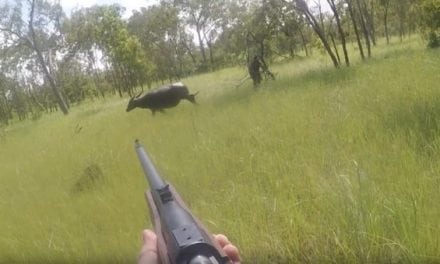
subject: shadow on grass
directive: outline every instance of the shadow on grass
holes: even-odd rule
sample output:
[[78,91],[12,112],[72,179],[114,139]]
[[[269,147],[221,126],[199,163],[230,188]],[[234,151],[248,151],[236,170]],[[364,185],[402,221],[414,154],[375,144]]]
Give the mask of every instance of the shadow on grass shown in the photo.
[[245,86],[239,88],[233,89],[229,89],[229,91],[208,99],[206,103],[217,107],[221,107],[227,105],[246,102],[254,95],[255,95],[257,91],[253,89],[246,85],[243,85]]
[[104,180],[104,174],[101,169],[99,165],[95,163],[92,163],[84,169],[81,175],[74,185],[71,191],[75,194],[79,194],[88,191],[92,190],[100,186]]
[[434,142],[440,139],[440,97],[436,100],[425,102],[421,101],[417,102],[412,105],[401,105],[394,111],[384,116],[384,127],[395,135],[403,135],[407,140],[409,145],[415,148],[420,153],[431,155],[435,149],[435,145]]
[[103,110],[103,108],[93,108],[95,109],[90,109],[77,113],[77,116],[81,118],[84,118],[92,116],[97,114]]
[[403,57],[411,57],[417,55],[417,51],[413,48],[402,48],[398,49],[394,49],[388,50],[377,56],[373,58],[371,58],[375,61],[385,59],[399,59]]
[[342,66],[341,68],[337,69],[333,67],[329,67],[314,69],[308,71],[297,75],[293,74],[289,76],[285,76],[284,78],[266,82],[264,88],[267,90],[271,90],[275,92],[281,91],[285,92],[285,91],[294,89],[297,90],[302,90],[314,87],[320,89],[331,89],[337,86],[343,85],[357,77],[356,67],[348,67]]

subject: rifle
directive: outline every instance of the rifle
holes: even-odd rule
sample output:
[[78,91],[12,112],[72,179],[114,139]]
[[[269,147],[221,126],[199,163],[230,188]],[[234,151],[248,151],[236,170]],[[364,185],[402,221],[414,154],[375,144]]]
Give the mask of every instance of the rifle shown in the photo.
[[152,222],[158,239],[157,240],[158,253],[161,264],[233,264],[219,245],[208,231],[191,213],[173,186],[163,180],[158,173],[148,155],[137,139],[135,142],[135,148],[139,159],[150,187],[145,193],[146,199],[148,203]]

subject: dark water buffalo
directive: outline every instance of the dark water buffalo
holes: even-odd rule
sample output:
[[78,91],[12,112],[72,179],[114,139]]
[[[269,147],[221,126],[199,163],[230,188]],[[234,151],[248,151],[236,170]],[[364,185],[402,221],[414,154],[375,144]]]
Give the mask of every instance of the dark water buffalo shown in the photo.
[[138,95],[131,98],[128,104],[126,111],[128,112],[132,110],[137,107],[150,109],[154,115],[157,110],[163,112],[165,108],[169,108],[174,107],[179,104],[180,100],[184,99],[188,100],[194,104],[196,104],[195,97],[198,93],[190,94],[188,89],[182,82],[176,83],[158,88],[151,91],[142,96]]

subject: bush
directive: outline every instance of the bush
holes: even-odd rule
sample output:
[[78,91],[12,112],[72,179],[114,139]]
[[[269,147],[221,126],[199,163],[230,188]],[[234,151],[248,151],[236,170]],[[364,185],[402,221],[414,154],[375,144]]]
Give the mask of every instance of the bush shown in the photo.
[[427,39],[428,43],[428,47],[434,48],[436,47],[440,47],[440,1],[436,0],[423,0],[420,5],[420,25],[423,35]]
[[435,32],[430,32],[428,35],[428,47],[433,48],[440,47],[440,34],[438,34]]

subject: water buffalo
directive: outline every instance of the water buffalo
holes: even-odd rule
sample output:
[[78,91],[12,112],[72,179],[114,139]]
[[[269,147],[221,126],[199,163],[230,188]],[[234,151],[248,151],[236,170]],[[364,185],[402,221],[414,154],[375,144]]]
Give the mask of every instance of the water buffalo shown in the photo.
[[153,116],[157,110],[163,112],[165,108],[169,108],[174,107],[179,104],[180,100],[185,99],[189,100],[191,103],[196,104],[195,97],[198,93],[190,94],[188,89],[182,82],[175,83],[158,88],[151,91],[142,96],[138,95],[131,98],[127,106],[127,113],[137,107],[142,108],[146,108],[151,109]]

